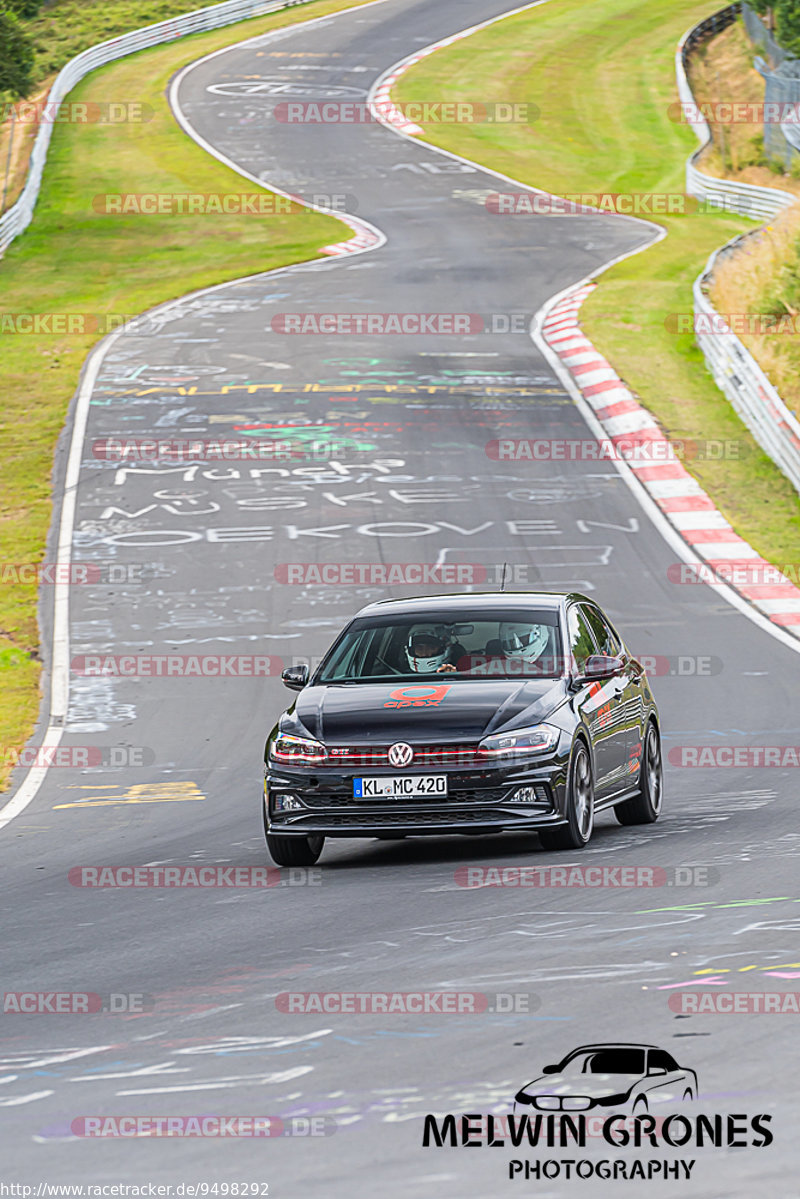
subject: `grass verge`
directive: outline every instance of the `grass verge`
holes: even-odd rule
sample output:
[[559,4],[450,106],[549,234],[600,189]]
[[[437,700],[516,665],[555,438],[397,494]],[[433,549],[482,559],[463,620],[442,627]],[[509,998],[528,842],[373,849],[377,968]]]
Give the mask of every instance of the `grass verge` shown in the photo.
[[[756,53],[747,35],[740,16],[728,29],[705,42],[690,56],[688,74],[691,87],[698,104],[721,105],[733,101],[752,105],[756,112],[764,100],[764,81],[753,65]],[[774,187],[793,192],[800,197],[800,175],[796,172],[784,172],[780,163],[768,161],[764,148],[763,125],[761,121],[722,122],[710,120],[709,125],[712,140],[700,156],[697,165],[700,170],[715,177],[730,179],[759,186]]]
[[719,313],[747,315],[755,332],[740,331],[739,337],[775,386],[789,409],[800,419],[800,265],[800,205],[793,205],[726,255],[716,261],[710,299]]
[[35,17],[22,22],[33,42],[35,50],[33,76],[36,84],[60,70],[67,61],[88,47],[130,31],[205,7],[204,0],[51,0]]
[[[795,205],[745,240],[737,249],[717,260],[711,298],[719,313],[752,314],[757,332],[739,335],[793,412],[800,417],[800,281],[800,205]],[[732,99],[758,105],[763,101],[764,82],[752,65],[754,52],[740,19],[725,32],[710,40],[692,59],[691,84],[698,101],[713,102]],[[700,160],[700,168],[713,175],[764,186],[776,186],[800,196],[800,179],[797,168],[787,175],[766,165],[761,124],[741,123],[711,125],[713,141]],[[765,332],[768,319],[775,319],[777,332]]]
[[[358,0],[322,0],[143,52],[96,71],[73,91],[71,100],[98,102],[134,97],[152,106],[155,115],[147,124],[95,125],[56,125],[34,221],[0,261],[0,308],[4,314],[133,314],[205,286],[316,257],[321,246],[348,238],[349,230],[335,219],[305,210],[282,216],[101,216],[93,210],[93,197],[105,193],[243,193],[256,188],[216,161],[180,131],[169,110],[164,90],[175,70],[207,53],[260,33],[358,5]],[[2,409],[0,416],[3,488],[0,503],[0,564],[29,564],[41,561],[52,510],[50,480],[54,449],[82,364],[98,334],[0,333]],[[31,733],[39,707],[37,589],[33,584],[0,585],[0,788],[6,785],[10,761]]]
[[[681,193],[684,189],[685,160],[698,143],[691,128],[670,119],[669,108],[677,102],[673,57],[680,34],[714,10],[715,0],[677,0],[667,7],[644,0],[558,0],[504,20],[425,59],[402,77],[394,91],[396,101],[475,100],[535,104],[542,114],[535,123],[427,125],[426,139],[530,184],[557,193]],[[739,533],[773,563],[800,562],[800,500],[789,483],[757,445],[710,377],[692,334],[673,334],[671,316],[692,312],[692,284],[711,252],[736,234],[753,228],[753,223],[728,213],[698,213],[657,217],[669,236],[653,247],[611,268],[582,308],[581,322],[586,332],[671,437],[734,443],[740,458],[691,460],[685,463]]]
[[[32,73],[32,90],[26,99],[34,103],[43,101],[58,71],[75,55],[97,43],[154,23],[193,11],[202,6],[202,0],[49,0],[47,7],[32,18],[22,18],[21,23],[34,47],[34,63]],[[22,105],[19,109],[24,118],[13,124],[6,111],[12,103],[11,94],[0,92],[0,158],[4,176],[9,165],[8,186],[5,190],[5,208],[11,207],[23,186],[32,145],[39,124],[31,117],[33,110]]]

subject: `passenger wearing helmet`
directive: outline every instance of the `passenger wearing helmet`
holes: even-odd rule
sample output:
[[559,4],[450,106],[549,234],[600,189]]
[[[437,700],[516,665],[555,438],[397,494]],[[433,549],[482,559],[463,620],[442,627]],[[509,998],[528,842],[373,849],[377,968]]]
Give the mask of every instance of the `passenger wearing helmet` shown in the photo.
[[455,643],[446,627],[430,625],[415,625],[410,629],[405,651],[410,669],[416,673],[430,673],[451,672],[456,670],[455,662],[465,654],[463,646]]
[[545,664],[549,669],[549,663],[542,659],[550,645],[550,626],[538,623],[501,622],[499,626],[499,640],[503,654],[512,666],[512,671],[520,673],[537,673]]

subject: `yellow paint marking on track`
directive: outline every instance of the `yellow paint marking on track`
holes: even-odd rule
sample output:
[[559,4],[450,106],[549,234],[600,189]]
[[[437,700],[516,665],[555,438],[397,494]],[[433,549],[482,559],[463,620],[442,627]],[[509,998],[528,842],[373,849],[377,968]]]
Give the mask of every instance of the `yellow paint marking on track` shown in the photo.
[[[770,971],[788,968],[800,969],[800,962],[791,962],[789,963],[760,965],[756,964],[737,968],[737,972],[746,972],[754,970]],[[714,969],[707,968],[692,972],[695,976],[699,976],[711,974],[717,975],[731,972],[731,968],[718,968]]]
[[782,901],[795,902],[800,902],[800,900],[787,896],[745,900],[722,904],[711,901],[702,901],[681,905],[675,905],[652,909],[637,910],[634,914],[650,914],[671,911],[689,911],[701,908],[711,908],[718,909],[735,907],[756,906]]
[[200,801],[206,798],[193,781],[178,781],[163,783],[139,784],[132,785],[121,795],[75,801],[54,806],[54,810],[69,808],[85,808],[89,807],[149,803]]
[[198,796],[186,796],[158,799],[128,799],[119,798],[108,800],[95,800],[55,805],[53,810],[59,810],[67,808],[84,808],[114,805],[118,806],[148,803],[175,802],[188,802],[206,799],[202,794]]

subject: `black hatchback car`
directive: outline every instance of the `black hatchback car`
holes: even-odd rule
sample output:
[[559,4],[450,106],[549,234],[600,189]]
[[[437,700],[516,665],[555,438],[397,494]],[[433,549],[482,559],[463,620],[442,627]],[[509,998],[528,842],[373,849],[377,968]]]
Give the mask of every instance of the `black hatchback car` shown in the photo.
[[307,665],[287,667],[282,676],[285,686],[300,693],[269,735],[265,750],[264,823],[269,853],[279,866],[312,865],[319,857],[326,837],[402,838],[406,836],[535,831],[545,849],[579,849],[589,841],[596,811],[612,807],[620,824],[649,824],[660,816],[663,786],[659,715],[646,676],[598,605],[581,594],[516,593],[446,595],[375,603],[361,610],[343,631],[310,677]]

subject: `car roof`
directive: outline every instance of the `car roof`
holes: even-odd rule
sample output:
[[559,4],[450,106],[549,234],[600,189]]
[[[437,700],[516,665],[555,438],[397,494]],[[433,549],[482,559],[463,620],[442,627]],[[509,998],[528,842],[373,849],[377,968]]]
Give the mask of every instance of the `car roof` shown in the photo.
[[593,1043],[581,1046],[569,1052],[566,1056],[571,1056],[576,1053],[594,1050],[607,1049],[659,1049],[660,1047],[655,1045],[643,1043],[610,1042],[608,1043]]
[[452,609],[467,608],[476,611],[501,608],[518,609],[529,605],[556,610],[569,601],[593,602],[579,593],[553,593],[540,591],[512,592],[487,592],[444,594],[397,599],[389,599],[377,601],[363,608],[357,613],[358,617],[369,615],[402,615],[418,612],[422,615],[429,611],[438,610],[445,606]]

